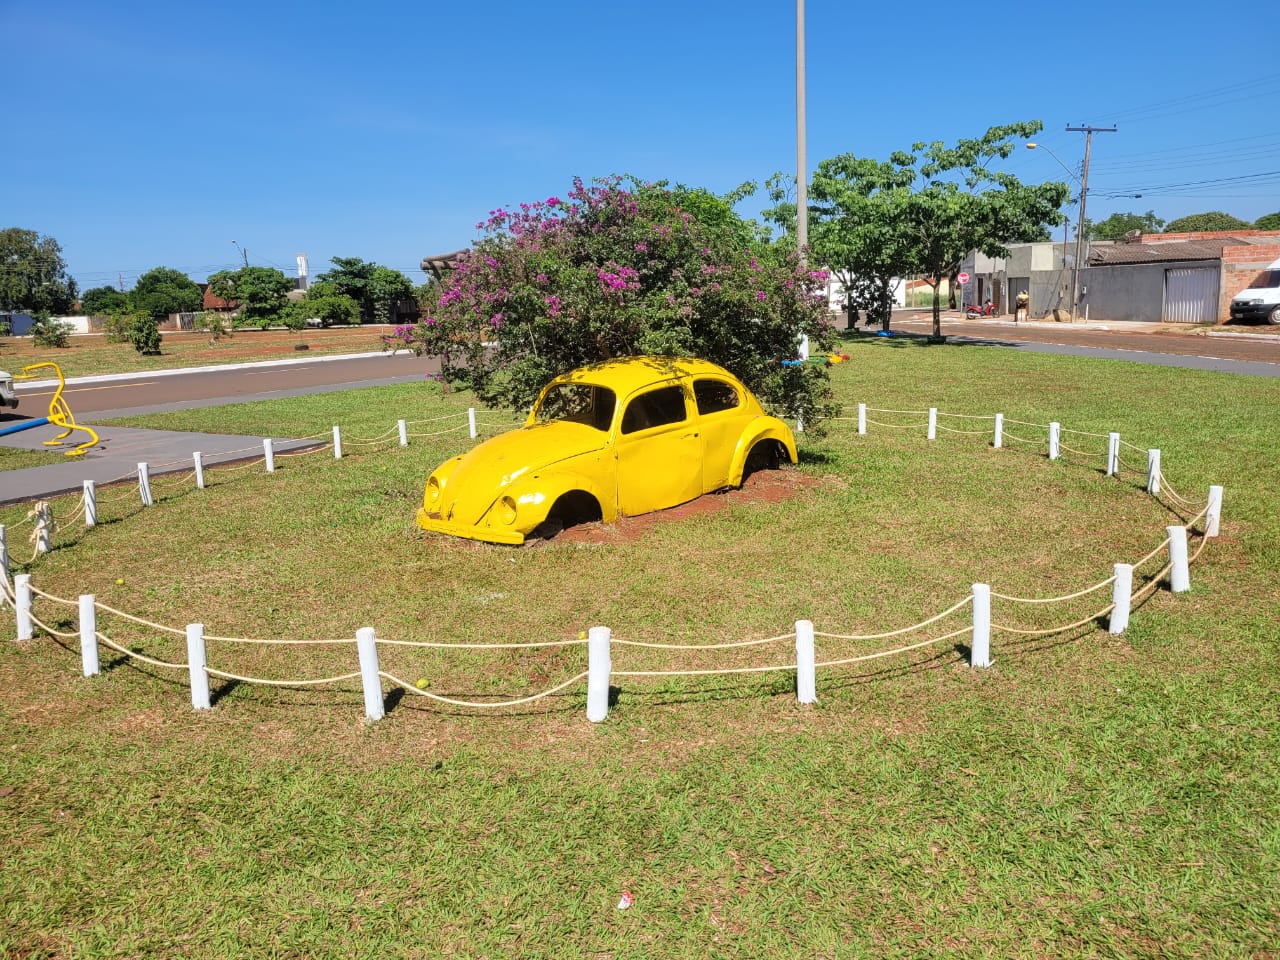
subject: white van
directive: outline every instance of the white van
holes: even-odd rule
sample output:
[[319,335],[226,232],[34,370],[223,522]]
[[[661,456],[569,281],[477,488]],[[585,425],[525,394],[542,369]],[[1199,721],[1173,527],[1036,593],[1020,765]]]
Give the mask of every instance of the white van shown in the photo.
[[14,387],[14,380],[11,374],[4,370],[0,370],[0,409],[6,406],[16,409],[18,405],[18,401]]
[[1254,281],[1249,287],[1234,296],[1230,305],[1230,320],[1264,320],[1271,324],[1280,324],[1280,259],[1269,265]]

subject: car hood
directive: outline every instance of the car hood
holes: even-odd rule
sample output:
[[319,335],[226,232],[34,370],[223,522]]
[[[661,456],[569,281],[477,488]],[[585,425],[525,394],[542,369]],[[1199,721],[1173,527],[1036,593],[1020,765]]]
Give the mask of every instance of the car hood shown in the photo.
[[457,466],[447,477],[440,504],[441,516],[454,522],[475,523],[481,519],[496,499],[515,482],[556,463],[601,449],[607,444],[608,434],[590,427],[569,421],[557,421],[526,426],[491,438],[461,457]]

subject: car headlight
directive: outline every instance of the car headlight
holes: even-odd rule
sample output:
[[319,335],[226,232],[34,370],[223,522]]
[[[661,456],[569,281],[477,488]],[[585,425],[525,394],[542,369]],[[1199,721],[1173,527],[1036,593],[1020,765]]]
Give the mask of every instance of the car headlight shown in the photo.
[[428,481],[426,487],[426,497],[428,504],[433,504],[439,501],[440,495],[440,485],[435,476],[431,476]]
[[499,502],[498,507],[498,516],[501,522],[507,525],[511,525],[515,522],[517,514],[517,503],[509,496],[503,496]]

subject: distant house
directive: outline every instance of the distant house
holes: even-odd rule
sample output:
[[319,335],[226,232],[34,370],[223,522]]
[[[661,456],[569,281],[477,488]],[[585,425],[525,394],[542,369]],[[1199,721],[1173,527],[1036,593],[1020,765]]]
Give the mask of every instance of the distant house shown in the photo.
[[211,293],[208,283],[201,284],[202,294],[202,309],[208,311],[231,312],[237,310],[239,306],[238,302],[226,300]]

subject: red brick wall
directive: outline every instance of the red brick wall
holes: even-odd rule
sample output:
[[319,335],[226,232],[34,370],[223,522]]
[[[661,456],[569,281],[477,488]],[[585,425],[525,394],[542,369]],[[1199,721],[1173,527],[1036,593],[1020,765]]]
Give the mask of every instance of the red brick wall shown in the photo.
[[1263,239],[1274,238],[1280,243],[1280,231],[1239,230],[1239,231],[1194,232],[1152,234],[1144,234],[1139,237],[1139,242],[1146,244],[1201,240],[1217,240],[1234,237]]
[[1249,286],[1261,271],[1280,258],[1280,231],[1271,231],[1267,234],[1275,234],[1277,242],[1273,244],[1238,245],[1223,248],[1219,291],[1218,322],[1225,323],[1229,318],[1230,301],[1235,295]]

